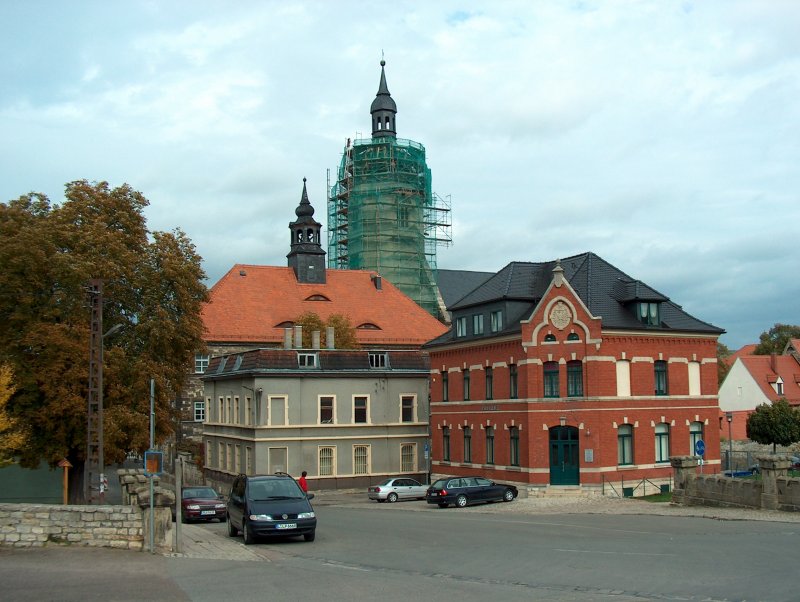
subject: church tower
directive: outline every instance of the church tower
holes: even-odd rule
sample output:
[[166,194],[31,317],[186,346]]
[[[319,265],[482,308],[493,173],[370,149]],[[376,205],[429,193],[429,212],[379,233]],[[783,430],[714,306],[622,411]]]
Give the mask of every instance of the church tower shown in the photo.
[[439,244],[450,244],[450,208],[444,200],[431,192],[431,172],[426,163],[425,149],[422,144],[397,137],[397,106],[388,89],[384,63],[382,59],[378,91],[370,107],[372,133],[370,138],[347,141],[338,170],[335,184],[329,187],[328,210],[328,267],[338,269],[361,269],[374,271],[387,279],[431,314],[440,318],[446,315],[436,283],[436,249]]
[[321,224],[313,218],[315,210],[311,205],[308,197],[306,185],[306,178],[303,178],[303,187],[300,204],[295,210],[297,219],[289,224],[291,235],[290,251],[287,257],[289,267],[293,268],[298,282],[305,283],[326,283],[325,252],[321,245]]

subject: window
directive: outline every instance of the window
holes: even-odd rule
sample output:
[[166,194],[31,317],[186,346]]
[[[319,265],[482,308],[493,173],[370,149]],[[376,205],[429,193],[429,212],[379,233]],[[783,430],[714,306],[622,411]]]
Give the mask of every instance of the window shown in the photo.
[[621,397],[631,397],[630,365],[630,361],[624,360],[618,360],[616,363],[616,371],[617,395]]
[[371,368],[385,368],[387,365],[387,353],[379,353],[369,352],[369,363]]
[[218,445],[218,449],[217,466],[220,470],[224,470],[225,466],[225,444],[219,441]]
[[566,341],[579,341],[580,339],[579,335],[576,333],[570,333],[567,337]]
[[494,427],[487,426],[485,430],[486,436],[486,464],[494,464]]
[[464,401],[470,400],[470,372],[468,367],[463,373],[463,397]]
[[228,472],[233,472],[233,444],[227,444],[227,468]]
[[637,304],[637,317],[640,322],[647,325],[652,325],[656,326],[660,325],[659,304],[654,302],[641,302]]
[[618,465],[633,465],[633,427],[629,424],[623,424],[618,426]]
[[416,420],[415,412],[416,400],[416,396],[412,395],[403,395],[401,398],[401,422],[415,422]]
[[784,384],[781,378],[779,377],[777,381],[775,382],[774,386],[775,392],[776,390],[777,395],[783,395],[784,393],[784,389],[783,384]]
[[519,428],[515,426],[509,428],[510,456],[510,462],[511,466],[520,466],[519,453]]
[[245,448],[245,474],[253,474],[253,448],[249,446]]
[[689,394],[689,395],[696,396],[701,394],[701,379],[700,362],[693,361],[688,363]]
[[268,424],[275,426],[285,425],[287,422],[287,415],[288,401],[286,396],[274,396],[270,395],[268,398]]
[[559,367],[557,362],[544,362],[544,397],[551,397],[549,398],[559,397]]
[[556,338],[555,335],[551,334],[547,334],[544,338],[544,342],[547,343],[552,343],[556,342]]
[[224,422],[224,398],[219,396],[218,403],[217,422],[221,422],[220,423]]
[[353,423],[368,423],[368,396],[355,396],[353,400]]
[[232,422],[235,424],[240,424],[240,401],[239,396],[234,396],[234,403],[233,418]]
[[230,395],[225,400],[225,422],[229,424],[232,423],[232,401]]
[[416,443],[406,443],[401,445],[401,472],[416,472],[417,468],[416,463]]
[[195,373],[203,373],[207,370],[209,362],[209,355],[205,354],[195,354]]
[[407,205],[402,205],[398,207],[398,224],[399,228],[404,229],[409,228],[409,209]]
[[488,365],[485,369],[485,374],[486,394],[485,399],[489,400],[493,400],[493,368]]
[[667,361],[655,361],[655,395],[668,395],[667,365]]
[[509,394],[511,399],[515,399],[518,398],[518,377],[517,366],[514,364],[509,364]]
[[690,423],[690,447],[689,451],[690,455],[695,455],[696,443],[701,440],[703,440],[703,423],[696,421]]
[[466,330],[467,326],[467,317],[459,317],[456,321],[456,337],[463,337],[467,334]]
[[570,397],[577,397],[583,395],[583,382],[582,361],[571,361],[567,363],[567,395]]
[[335,461],[334,463],[335,455],[335,447],[320,447],[318,453],[319,468],[317,473],[321,476],[333,476],[335,473]]
[[234,465],[234,471],[237,475],[241,473],[241,445],[236,444],[235,448]]
[[669,462],[670,448],[669,425],[666,423],[658,423],[655,428],[655,462]]
[[444,461],[450,461],[450,428],[446,426],[442,428],[442,443],[443,447],[442,452],[442,456]]
[[463,427],[464,449],[464,463],[472,463],[471,435],[471,428],[467,426]]
[[449,401],[449,375],[446,371],[442,373],[442,401],[446,402]]
[[194,421],[199,422],[203,422],[205,419],[205,401],[194,401]]
[[503,324],[503,315],[502,310],[498,310],[490,313],[490,328],[491,332],[498,332],[502,330]]
[[298,364],[300,368],[312,368],[316,367],[317,363],[317,358],[316,354],[310,353],[298,353]]
[[353,473],[357,475],[369,474],[370,446],[366,445],[355,445],[353,448]]
[[321,396],[319,399],[319,420],[321,424],[330,424],[334,422],[334,396]]
[[474,314],[473,317],[473,334],[479,335],[484,333],[484,318],[483,314]]

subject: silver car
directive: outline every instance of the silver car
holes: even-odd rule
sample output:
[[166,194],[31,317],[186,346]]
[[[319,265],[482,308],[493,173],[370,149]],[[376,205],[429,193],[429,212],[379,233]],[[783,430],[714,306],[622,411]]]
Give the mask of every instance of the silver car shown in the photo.
[[390,478],[378,485],[368,487],[368,493],[369,499],[381,502],[387,501],[391,503],[398,501],[400,499],[424,499],[429,485],[424,485],[413,479],[405,477],[399,477],[397,478]]

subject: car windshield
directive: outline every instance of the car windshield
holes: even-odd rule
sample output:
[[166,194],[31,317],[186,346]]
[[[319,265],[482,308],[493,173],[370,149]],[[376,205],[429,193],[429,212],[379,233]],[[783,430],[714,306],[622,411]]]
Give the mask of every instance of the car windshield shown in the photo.
[[264,501],[280,499],[301,499],[306,496],[294,481],[284,480],[273,480],[271,481],[255,482],[251,484],[250,494],[252,499],[256,501]]
[[207,487],[197,487],[193,488],[187,488],[183,489],[182,494],[183,499],[195,498],[208,499],[213,499],[218,498],[218,494],[213,488]]

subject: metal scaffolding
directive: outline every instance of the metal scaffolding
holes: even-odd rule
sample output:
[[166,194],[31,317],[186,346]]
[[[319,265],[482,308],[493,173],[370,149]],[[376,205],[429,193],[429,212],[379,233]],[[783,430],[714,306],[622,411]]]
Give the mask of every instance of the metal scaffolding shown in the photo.
[[439,245],[448,246],[452,243],[450,201],[431,192],[431,172],[426,163],[424,146],[416,142],[387,136],[367,139],[348,140],[339,166],[335,183],[328,182],[328,267],[336,269],[362,269],[375,270],[433,315],[441,318],[442,309],[436,284],[436,252]]

